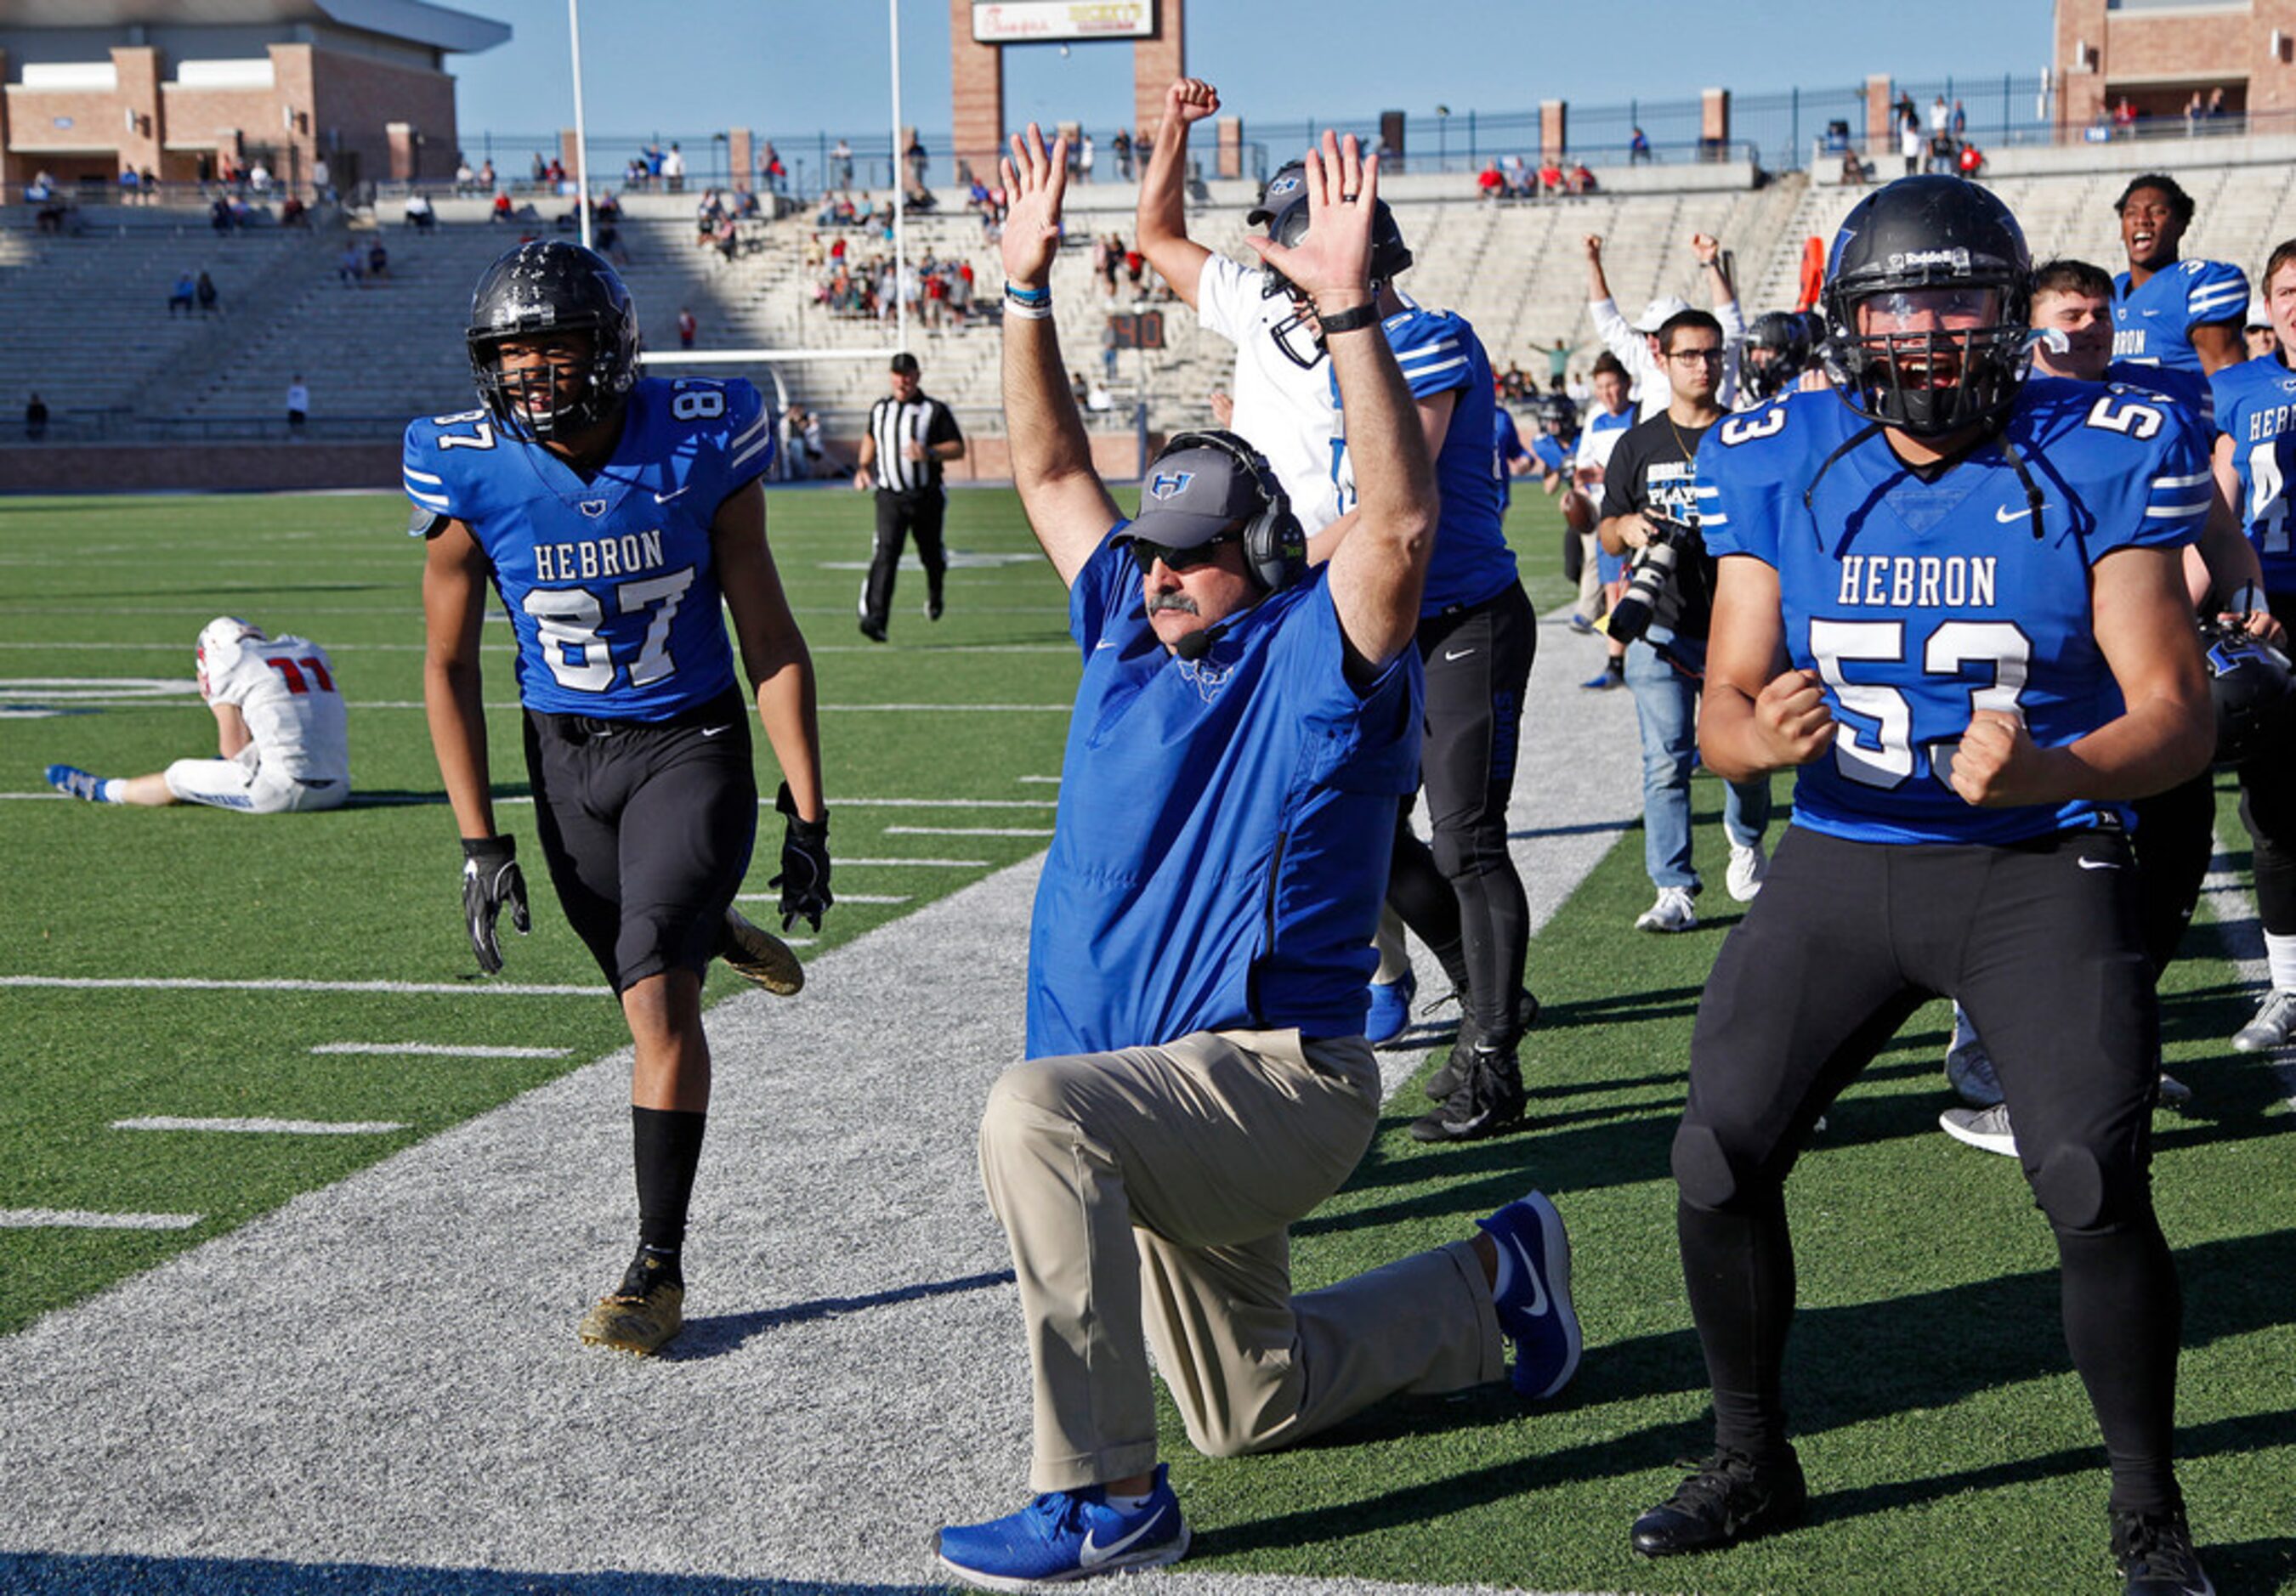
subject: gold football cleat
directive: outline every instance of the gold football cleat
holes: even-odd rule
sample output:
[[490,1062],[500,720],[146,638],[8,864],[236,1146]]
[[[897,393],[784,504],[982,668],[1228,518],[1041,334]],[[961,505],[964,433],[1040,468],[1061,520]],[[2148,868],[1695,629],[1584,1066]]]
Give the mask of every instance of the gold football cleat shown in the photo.
[[602,1346],[641,1356],[653,1355],[682,1329],[683,1285],[660,1280],[645,1286],[636,1265],[617,1291],[599,1299],[583,1316],[578,1332],[584,1345]]
[[725,916],[718,953],[729,968],[745,979],[777,995],[790,996],[801,990],[805,979],[803,967],[791,949],[778,937],[749,921],[737,911],[728,907]]

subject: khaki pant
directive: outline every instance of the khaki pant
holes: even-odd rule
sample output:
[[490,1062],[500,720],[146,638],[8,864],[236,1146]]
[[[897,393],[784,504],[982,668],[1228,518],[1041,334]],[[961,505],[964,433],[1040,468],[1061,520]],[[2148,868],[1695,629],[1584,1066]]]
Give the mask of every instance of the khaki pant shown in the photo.
[[1036,1060],[1008,1070],[992,1090],[980,1135],[983,1183],[1013,1249],[1035,1376],[1032,1490],[1071,1490],[1147,1471],[1157,1460],[1148,1341],[1196,1446],[1216,1456],[1287,1446],[1395,1392],[1447,1392],[1502,1377],[1505,1354],[1485,1278],[1468,1242],[1456,1242],[1295,1298],[1291,1292],[1287,1228],[1338,1190],[1357,1165],[1376,1125],[1380,1082],[1369,1047],[1358,1038],[1304,1044],[1296,1031],[1195,1033],[1164,1046]]

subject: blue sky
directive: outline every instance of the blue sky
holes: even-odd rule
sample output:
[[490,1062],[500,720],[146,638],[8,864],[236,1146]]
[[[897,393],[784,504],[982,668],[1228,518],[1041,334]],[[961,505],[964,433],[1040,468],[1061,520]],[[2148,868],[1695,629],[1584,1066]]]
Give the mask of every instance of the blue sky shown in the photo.
[[[1554,4],[1540,0],[1198,0],[1189,14],[1188,68],[1215,82],[1246,125],[1365,119],[1390,108],[1424,117],[1447,103],[1454,114],[1523,112],[1554,96],[1587,107],[1688,98],[1715,84],[1745,94],[1856,86],[1869,73],[1890,73],[1909,82],[2036,77],[2048,61],[2053,10],[2047,0],[1931,0],[1914,7],[1846,0],[1767,0],[1759,8],[1718,0]],[[583,0],[587,124],[599,136],[685,133],[744,125],[769,135],[883,127],[890,101],[884,0]],[[460,80],[459,117],[465,135],[528,135],[572,125],[566,0],[444,0],[514,27],[511,44],[448,63]],[[1078,118],[1103,128],[1130,120],[1130,47],[1102,44],[1062,54],[1046,45],[1009,52],[1005,79],[1010,119]],[[948,126],[948,0],[900,0],[908,118],[929,131]],[[1440,25],[1393,27],[1398,13]]]

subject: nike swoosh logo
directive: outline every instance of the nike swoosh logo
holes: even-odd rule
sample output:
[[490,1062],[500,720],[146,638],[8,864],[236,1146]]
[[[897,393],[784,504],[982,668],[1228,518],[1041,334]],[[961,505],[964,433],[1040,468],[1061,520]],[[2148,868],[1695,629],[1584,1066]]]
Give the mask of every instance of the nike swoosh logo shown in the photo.
[[2005,524],[2020,519],[2024,519],[2031,514],[2031,508],[2028,506],[2012,510],[2005,507],[1997,509],[1995,514],[1997,522]]
[[1161,1523],[1162,1512],[1160,1507],[1157,1513],[1131,1533],[1103,1547],[1097,1544],[1093,1532],[1088,1532],[1078,1551],[1079,1567],[1086,1569],[1096,1567],[1120,1555],[1144,1537]]
[[2093,859],[2083,857],[2077,860],[2079,868],[2091,871],[2103,870],[2116,870],[2121,867],[2117,862]]
[[731,729],[730,725],[718,725],[720,726],[701,728],[701,735],[705,739],[713,738]]
[[1478,651],[1472,647],[1468,649],[1456,651],[1445,651],[1443,657],[1447,662],[1457,660],[1470,656]]
[[1095,652],[1114,647],[1112,642],[1103,640],[1095,643]]
[[1516,1238],[1510,1237],[1507,1243],[1515,1255],[1516,1267],[1531,1282],[1532,1297],[1529,1312],[1535,1317],[1546,1315],[1551,1305],[1541,1272],[1535,1265],[1527,1250]]
[[666,503],[680,496],[689,490],[690,484],[667,494],[657,492],[653,495],[658,505]]

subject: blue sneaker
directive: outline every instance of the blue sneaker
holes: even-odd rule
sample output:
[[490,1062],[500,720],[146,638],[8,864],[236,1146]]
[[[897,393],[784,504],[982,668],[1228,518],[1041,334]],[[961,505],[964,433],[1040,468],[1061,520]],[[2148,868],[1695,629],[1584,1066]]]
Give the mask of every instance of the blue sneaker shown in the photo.
[[1368,988],[1370,999],[1365,1030],[1365,1039],[1375,1046],[1391,1041],[1407,1027],[1416,989],[1415,975],[1407,970],[1398,980],[1390,984],[1372,983]]
[[1574,1377],[1582,1351],[1581,1330],[1570,1299],[1570,1248],[1562,1219],[1549,1199],[1536,1191],[1477,1223],[1491,1238],[1502,1255],[1493,1303],[1501,1330],[1517,1348],[1511,1380],[1517,1393],[1535,1400],[1554,1396]]
[[49,784],[67,796],[94,802],[102,802],[102,779],[81,769],[65,765],[53,765],[46,767],[45,778]]
[[1017,1513],[977,1525],[944,1526],[938,1535],[938,1561],[966,1584],[996,1590],[1021,1591],[1033,1583],[1072,1580],[1123,1569],[1163,1566],[1178,1560],[1189,1548],[1190,1535],[1167,1478],[1167,1466],[1158,1465],[1147,1503],[1129,1513],[1104,1505],[1103,1487],[1043,1494]]
[[1606,691],[1622,687],[1626,684],[1622,668],[1606,665],[1604,668],[1595,675],[1579,683],[1582,689],[1595,691]]

